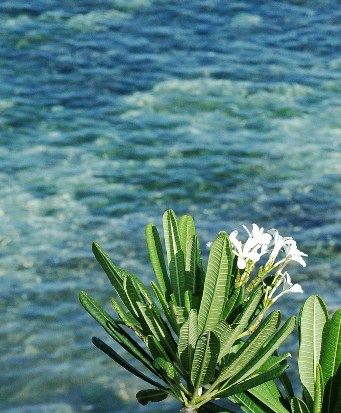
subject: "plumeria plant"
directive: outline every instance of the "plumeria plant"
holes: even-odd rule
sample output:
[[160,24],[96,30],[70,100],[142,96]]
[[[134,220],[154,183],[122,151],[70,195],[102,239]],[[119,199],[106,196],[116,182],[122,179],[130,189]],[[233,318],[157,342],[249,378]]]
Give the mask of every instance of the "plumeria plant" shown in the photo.
[[[300,251],[292,238],[281,236],[275,228],[267,231],[253,224],[251,233],[245,226],[248,238],[244,244],[237,238],[238,232],[234,231],[229,235],[222,230],[208,246],[210,250],[206,270],[202,262],[199,240],[192,217],[186,215],[178,219],[172,210],[167,210],[163,217],[165,255],[159,233],[155,225],[149,223],[146,228],[146,237],[149,254],[156,281],[151,281],[149,288],[136,276],[114,264],[99,244],[93,243],[93,254],[106,273],[116,293],[111,302],[116,315],[112,316],[84,291],[80,293],[80,300],[83,306],[118,344],[135,358],[135,363],[130,364],[108,345],[98,338],[93,338],[94,345],[123,367],[153,387],[139,391],[136,396],[140,404],[163,401],[169,394],[179,401],[182,413],[226,412],[233,411],[216,405],[215,400],[228,398],[247,412],[289,412],[292,404],[294,413],[305,410],[295,410],[297,403],[315,406],[312,397],[294,398],[286,372],[289,353],[278,354],[278,349],[295,328],[297,317],[293,316],[281,324],[279,310],[268,311],[283,294],[304,292],[299,284],[293,284],[286,268],[293,260],[304,266],[306,254]],[[313,397],[319,397],[323,391],[322,378],[325,370],[327,379],[333,378],[340,365],[340,348],[336,353],[334,345],[325,358],[324,366],[338,353],[332,368],[316,367],[318,385]],[[332,402],[317,402],[317,406],[328,406],[327,413],[338,413],[332,410],[336,402],[334,397]],[[278,380],[290,396],[286,399],[279,395]],[[266,397],[276,399],[278,410],[271,410]],[[300,319],[307,329],[312,328],[303,311]],[[311,366],[303,360],[300,373],[308,369],[311,375]],[[329,328],[335,336],[339,325],[335,320],[333,326]],[[327,394],[333,394],[334,384],[329,384]],[[141,371],[141,364],[145,367],[146,373]],[[320,413],[317,409],[308,412]]]

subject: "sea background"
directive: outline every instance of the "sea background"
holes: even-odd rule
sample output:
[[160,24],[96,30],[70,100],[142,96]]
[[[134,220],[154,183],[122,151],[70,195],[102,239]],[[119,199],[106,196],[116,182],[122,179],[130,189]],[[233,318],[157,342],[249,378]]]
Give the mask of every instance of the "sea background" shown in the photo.
[[[32,0],[2,0],[0,4],[0,337],[0,410],[7,413],[136,412],[178,412],[179,406],[171,401],[146,407],[138,406],[134,394],[146,386],[116,365],[91,344],[91,336],[98,335],[124,354],[79,305],[78,292],[85,289],[109,310],[110,285],[91,253],[91,243],[95,239],[106,249],[116,264],[142,277],[146,283],[153,278],[144,239],[144,226],[151,221],[161,230],[162,214],[167,208],[194,216],[202,244],[213,240],[218,231],[238,229],[242,240],[247,237],[241,225],[257,224],[295,238],[300,249],[308,254],[306,269],[296,265],[289,267],[294,282],[300,282],[305,294],[287,295],[278,303],[285,316],[295,312],[310,294],[319,293],[332,311],[340,306],[340,253],[341,85],[341,10],[339,1],[274,1]],[[287,345],[293,356],[291,375],[295,376],[295,339],[291,338]]]

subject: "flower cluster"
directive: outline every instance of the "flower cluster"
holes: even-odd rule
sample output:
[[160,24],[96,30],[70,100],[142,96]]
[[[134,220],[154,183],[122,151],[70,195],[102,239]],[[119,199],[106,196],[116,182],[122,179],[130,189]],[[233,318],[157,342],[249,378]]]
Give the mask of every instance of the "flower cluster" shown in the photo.
[[[247,232],[249,237],[244,244],[237,239],[238,231],[234,231],[230,234],[229,238],[231,242],[234,254],[238,257],[237,262],[237,266],[240,271],[244,271],[249,268],[253,269],[256,262],[258,262],[263,255],[270,254],[265,266],[260,268],[256,279],[251,283],[253,287],[259,283],[266,275],[275,270],[274,280],[269,288],[267,297],[272,303],[285,293],[290,292],[303,292],[300,284],[291,284],[291,278],[287,271],[283,271],[290,261],[296,261],[305,268],[306,264],[303,258],[308,255],[298,249],[296,242],[292,237],[282,237],[276,229],[271,229],[264,233],[264,228],[260,228],[255,224],[253,224],[251,233],[246,226],[243,226]],[[284,285],[282,292],[273,298],[274,293],[280,285]],[[277,260],[281,250],[285,256]]]

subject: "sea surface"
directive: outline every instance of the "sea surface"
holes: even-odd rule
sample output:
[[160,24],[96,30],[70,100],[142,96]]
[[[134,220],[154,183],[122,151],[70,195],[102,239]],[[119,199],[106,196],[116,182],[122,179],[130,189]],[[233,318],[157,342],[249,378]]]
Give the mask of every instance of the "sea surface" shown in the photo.
[[[308,254],[306,268],[294,264],[288,269],[294,282],[301,283],[305,294],[285,295],[278,304],[285,316],[296,312],[310,294],[319,293],[333,312],[340,304],[341,220],[341,9],[339,1],[100,0],[2,0],[0,4],[0,269],[0,411],[6,413],[80,413],[177,412],[180,406],[172,401],[146,407],[139,406],[134,394],[146,386],[109,360],[90,343],[93,334],[113,344],[78,303],[78,292],[85,289],[109,310],[110,285],[91,253],[91,241],[96,240],[107,250],[115,263],[140,276],[147,284],[153,277],[144,240],[144,226],[151,221],[161,229],[162,215],[167,208],[194,216],[202,244],[213,240],[218,231],[238,229],[243,240],[247,236],[241,225],[256,223],[266,229],[277,228],[282,235],[294,237],[300,249]],[[295,357],[295,339],[286,344]]]

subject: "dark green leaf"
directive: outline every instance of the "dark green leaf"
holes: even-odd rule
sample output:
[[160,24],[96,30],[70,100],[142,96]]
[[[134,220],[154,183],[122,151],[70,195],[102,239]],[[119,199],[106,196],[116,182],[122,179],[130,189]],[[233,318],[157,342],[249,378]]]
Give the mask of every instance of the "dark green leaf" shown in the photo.
[[[254,377],[251,378],[223,389],[223,390],[216,394],[216,397],[220,397],[219,398],[231,396],[231,395],[240,393],[273,379],[277,377],[288,367],[287,363],[283,363],[275,367]],[[278,411],[278,413],[288,413],[287,409],[282,409],[284,410]]]
[[274,335],[262,349],[258,352],[256,356],[252,361],[252,365],[246,374],[251,374],[261,368],[261,367],[268,359],[279,347],[293,330],[296,324],[296,317],[292,315]]
[[183,325],[180,330],[178,346],[178,353],[182,364],[187,372],[189,373],[191,370],[194,353],[194,351],[198,337],[197,318],[197,314],[196,310],[192,309],[189,314],[189,318]]
[[166,390],[165,389],[165,387],[164,387],[158,383],[146,376],[138,370],[132,366],[109,346],[97,337],[93,337],[92,341],[95,346],[101,350],[116,362],[119,364],[128,371],[135,375],[137,377],[158,388]]
[[164,234],[168,260],[168,264],[170,275],[170,284],[176,300],[177,305],[182,306],[184,305],[185,279],[185,267],[184,254],[182,250],[180,240],[176,217],[172,209],[165,212],[163,218]]
[[205,331],[199,338],[197,341],[194,353],[192,368],[191,373],[191,380],[195,390],[209,383],[212,379],[214,375],[218,356],[220,343],[218,337],[211,331]]
[[208,263],[205,281],[203,294],[198,315],[198,322],[199,332],[209,329],[214,329],[216,325],[222,318],[222,312],[228,295],[230,270],[232,263],[230,253],[230,243],[225,232],[221,232],[215,240],[211,248]]
[[227,321],[229,317],[233,312],[237,305],[241,302],[240,297],[243,293],[243,289],[244,288],[240,287],[235,289],[230,297],[226,300],[225,305],[223,310],[222,319]]
[[192,296],[200,298],[194,302],[197,306],[196,309],[199,310],[199,306],[204,285],[204,272],[202,266],[202,262],[200,248],[199,240],[197,235],[193,235],[193,236],[189,241],[187,248],[188,250],[186,260],[186,288],[192,292]]
[[218,360],[219,361],[227,354],[229,353],[233,344],[234,344],[238,337],[244,330],[257,307],[261,299],[262,295],[261,289],[255,289],[251,295],[248,301],[245,305],[241,314],[237,318],[235,322],[231,326],[229,330],[226,330],[226,333],[221,336],[221,348]]
[[331,320],[327,322],[323,336],[321,359],[321,364],[325,386],[324,402],[323,407],[324,407],[323,411],[327,413],[332,412],[334,404],[335,405],[338,392],[338,387],[341,382],[341,309],[338,309],[334,314]]
[[82,291],[80,294],[80,300],[82,305],[89,313],[108,333],[111,337],[115,340],[127,351],[132,355],[139,360],[149,369],[155,374],[155,369],[152,364],[152,360],[150,356],[125,332],[107,312],[103,310],[95,300],[89,296],[86,292]]
[[249,363],[251,368],[254,364],[250,362],[257,354],[276,330],[280,316],[280,311],[273,311],[262,323],[239,350],[229,365],[222,370],[217,380],[220,382],[224,381],[231,377],[232,377],[241,372],[243,376],[241,379],[250,375],[248,367]]
[[296,397],[294,397],[291,401],[291,408],[293,413],[310,413],[309,409],[308,408],[304,401]]
[[150,333],[156,338],[169,354],[176,354],[177,347],[171,334],[168,327],[161,318],[160,318],[153,312],[151,308],[144,304],[138,302],[138,305],[144,320],[148,326]]
[[136,395],[136,397],[139,403],[143,405],[147,405],[149,401],[150,402],[159,402],[167,398],[168,394],[168,392],[164,390],[158,389],[147,389],[139,391]]
[[169,300],[171,292],[171,287],[167,271],[162,248],[160,237],[156,227],[152,224],[148,224],[146,228],[146,239],[150,257],[150,259],[155,275],[161,290],[166,298],[167,302]]

